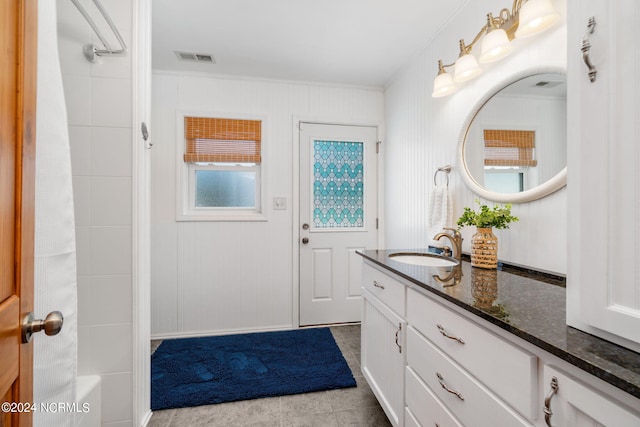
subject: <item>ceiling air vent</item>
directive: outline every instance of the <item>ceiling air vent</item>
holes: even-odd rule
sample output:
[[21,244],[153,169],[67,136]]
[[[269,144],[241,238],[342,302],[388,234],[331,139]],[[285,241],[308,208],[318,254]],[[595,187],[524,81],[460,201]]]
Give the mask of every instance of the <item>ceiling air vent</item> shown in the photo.
[[175,53],[179,59],[183,61],[196,62],[215,64],[215,60],[213,55],[209,54],[197,53],[189,52],[175,51]]
[[533,85],[533,87],[539,87],[550,88],[555,87],[563,83],[564,82],[556,81],[540,81]]

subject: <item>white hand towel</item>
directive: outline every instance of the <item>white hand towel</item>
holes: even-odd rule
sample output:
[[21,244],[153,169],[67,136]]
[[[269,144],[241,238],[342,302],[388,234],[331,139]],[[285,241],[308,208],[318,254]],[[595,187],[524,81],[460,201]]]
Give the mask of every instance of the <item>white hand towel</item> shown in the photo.
[[446,227],[453,227],[453,221],[452,214],[453,214],[451,198],[449,196],[449,190],[447,185],[437,185],[432,190],[429,197],[428,218],[428,223],[427,230],[429,241],[429,245],[436,247],[441,247],[448,244],[447,242],[437,241],[433,240],[433,236],[442,231]]

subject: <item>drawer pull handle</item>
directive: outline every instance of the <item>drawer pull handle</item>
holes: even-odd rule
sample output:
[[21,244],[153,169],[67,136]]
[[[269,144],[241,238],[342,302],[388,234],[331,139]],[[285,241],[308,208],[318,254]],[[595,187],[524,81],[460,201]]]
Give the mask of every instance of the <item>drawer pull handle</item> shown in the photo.
[[464,340],[462,338],[453,336],[448,333],[443,327],[441,324],[438,324],[436,325],[440,333],[447,338],[457,341],[462,344],[465,344]]
[[399,350],[399,353],[402,353],[402,347],[399,342],[400,337],[399,336],[399,335],[402,330],[402,325],[400,322],[398,325],[398,328],[395,334],[395,342]]
[[558,391],[559,386],[558,385],[558,380],[554,375],[551,379],[550,385],[551,389],[546,397],[544,401],[544,406],[543,411],[545,415],[545,421],[547,426],[551,427],[551,416],[554,414],[551,410],[551,402],[552,398]]
[[373,281],[374,288],[375,287],[376,287],[384,290],[385,288],[381,283],[380,285],[377,281]]
[[464,401],[464,398],[461,393],[454,390],[448,387],[445,383],[443,377],[440,373],[437,372],[436,374],[440,384],[444,390],[445,389],[448,392],[457,396],[460,400]]

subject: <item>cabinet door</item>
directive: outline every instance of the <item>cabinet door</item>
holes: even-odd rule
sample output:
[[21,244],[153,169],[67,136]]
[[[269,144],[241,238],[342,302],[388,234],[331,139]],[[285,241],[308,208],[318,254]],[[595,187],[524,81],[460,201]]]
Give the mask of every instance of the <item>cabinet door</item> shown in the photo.
[[[546,425],[556,427],[571,427],[575,426],[596,427],[640,427],[640,415],[601,394],[564,373],[549,366],[545,366],[544,380],[546,396],[549,403],[550,417],[546,420]],[[552,394],[550,385],[554,377],[557,383],[557,391]]]
[[364,302],[363,317],[361,330],[362,334],[361,363],[363,374],[368,382],[390,421],[395,426],[403,426],[404,357],[404,333],[406,322],[365,289],[363,289]]
[[[636,0],[582,0],[568,2],[568,205],[569,209],[568,242],[569,247],[567,316],[568,324],[640,351],[640,265],[637,261],[640,257],[640,160],[640,52],[638,46],[637,22],[640,18],[640,3]],[[589,59],[597,71],[594,82],[590,81],[581,48],[585,36],[590,40]],[[595,26],[591,35],[586,26],[591,17],[595,17]]]

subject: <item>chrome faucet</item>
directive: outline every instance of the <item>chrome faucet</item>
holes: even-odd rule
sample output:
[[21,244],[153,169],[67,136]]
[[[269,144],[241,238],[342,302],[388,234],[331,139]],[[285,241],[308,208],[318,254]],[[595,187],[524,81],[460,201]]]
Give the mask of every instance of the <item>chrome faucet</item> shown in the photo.
[[433,240],[439,240],[443,237],[447,237],[450,241],[453,247],[453,256],[457,261],[461,262],[462,248],[462,243],[463,239],[460,232],[456,229],[446,227],[442,230],[452,231],[454,233],[448,233],[444,231],[439,233],[434,236]]

